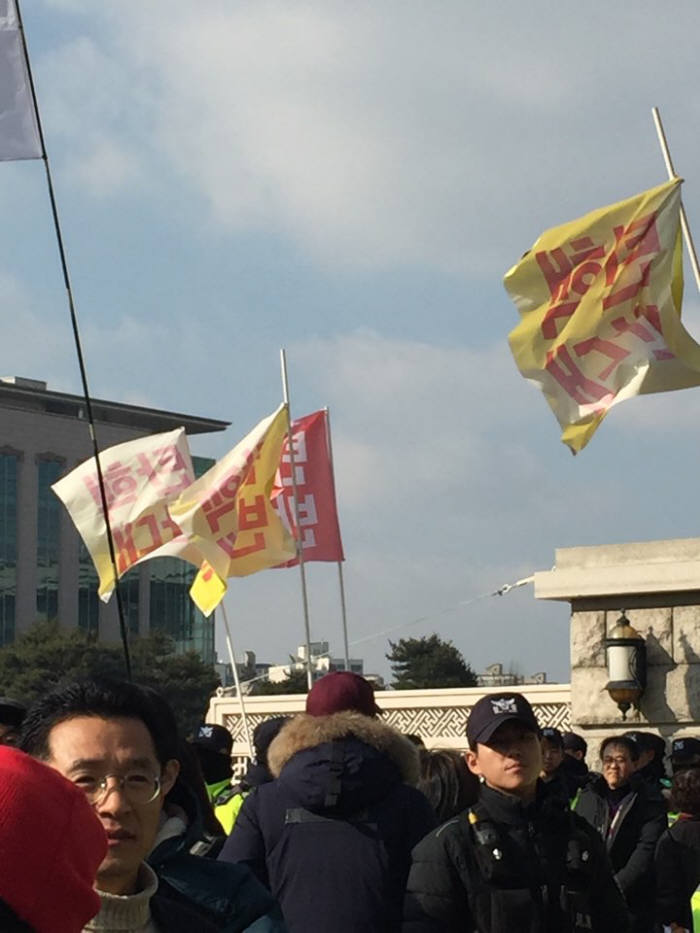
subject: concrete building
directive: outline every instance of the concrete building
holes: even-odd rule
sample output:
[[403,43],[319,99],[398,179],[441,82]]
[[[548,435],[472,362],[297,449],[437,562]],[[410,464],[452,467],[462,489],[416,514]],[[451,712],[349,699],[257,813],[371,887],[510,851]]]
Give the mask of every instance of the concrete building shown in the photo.
[[[310,642],[312,674],[314,681],[332,671],[345,670],[345,663],[343,658],[334,658],[330,656],[328,641]],[[306,659],[307,655],[305,644],[297,647],[296,655],[290,658],[289,664],[269,665],[267,672],[270,682],[282,682],[293,672],[305,672],[307,665]],[[349,658],[351,672],[364,676],[364,663],[362,659],[355,659]]]
[[547,677],[546,672],[540,672],[527,676],[520,675],[512,670],[504,672],[502,663],[495,663],[488,666],[483,673],[477,675],[477,685],[480,687],[508,687],[531,684],[542,684],[547,683]]
[[[38,620],[58,619],[64,626],[77,626],[107,642],[118,640],[118,621],[115,598],[105,605],[97,596],[97,574],[65,508],[49,487],[93,453],[83,397],[49,390],[43,381],[4,376],[0,381],[0,645],[9,643]],[[127,624],[132,635],[161,629],[173,637],[178,651],[195,650],[208,662],[214,663],[214,615],[206,620],[187,596],[195,569],[175,558],[159,558],[128,571],[120,583]],[[101,449],[146,435],[185,427],[188,436],[227,429],[228,422],[95,399],[91,400],[98,442]],[[204,472],[214,461],[193,457],[196,473]]]

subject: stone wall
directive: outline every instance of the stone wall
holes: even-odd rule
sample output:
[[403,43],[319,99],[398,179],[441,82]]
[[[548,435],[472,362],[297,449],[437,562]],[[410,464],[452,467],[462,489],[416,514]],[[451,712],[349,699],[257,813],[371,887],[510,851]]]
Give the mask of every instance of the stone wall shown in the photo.
[[[592,747],[588,762],[594,763],[599,739],[611,733],[633,728],[649,729],[669,738],[679,734],[700,733],[700,538],[557,550],[555,567],[551,572],[535,574],[535,595],[539,598],[567,600],[571,603],[571,727],[585,735]],[[647,649],[647,686],[638,710],[629,710],[626,723],[604,688],[608,680],[604,640],[614,626],[623,607],[632,626],[645,638]]]

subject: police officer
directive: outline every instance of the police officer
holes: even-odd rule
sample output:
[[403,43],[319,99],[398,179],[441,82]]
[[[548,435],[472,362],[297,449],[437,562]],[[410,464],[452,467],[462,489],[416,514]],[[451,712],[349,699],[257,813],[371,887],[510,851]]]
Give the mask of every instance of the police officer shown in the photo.
[[237,790],[231,786],[232,772],[232,759],[233,737],[227,728],[217,724],[203,723],[199,726],[191,743],[198,757],[208,794],[216,816],[228,836],[231,831],[235,817],[232,800]]
[[539,777],[542,767],[540,729],[528,700],[518,693],[498,693],[485,696],[474,705],[467,724],[467,765],[481,780],[479,798],[472,807],[428,835],[413,851],[413,861],[408,881],[402,930],[406,933],[451,933],[476,930],[480,933],[582,933],[586,931],[616,933],[629,930],[629,917],[621,895],[615,884],[603,844],[596,831],[572,812],[562,798],[550,796]]
[[671,768],[674,775],[678,771],[690,768],[700,768],[700,739],[692,736],[674,738],[673,742],[672,740],[670,758]]

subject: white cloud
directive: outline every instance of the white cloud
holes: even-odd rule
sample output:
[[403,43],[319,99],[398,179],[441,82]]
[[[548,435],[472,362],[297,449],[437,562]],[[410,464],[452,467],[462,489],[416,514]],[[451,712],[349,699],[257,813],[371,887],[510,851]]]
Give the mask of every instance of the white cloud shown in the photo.
[[[682,28],[697,18],[695,4],[683,3],[661,21],[655,6],[642,4],[635,8],[635,42],[619,42],[629,25],[629,12],[601,4],[585,21],[544,3],[525,8],[510,3],[496,9],[453,2],[434,8],[395,3],[277,2],[258,0],[231,5],[220,0],[194,6],[184,0],[155,0],[129,8],[106,0],[90,13],[103,19],[103,31],[72,41],[45,63],[52,128],[71,135],[74,152],[87,131],[109,141],[131,139],[130,160],[147,160],[156,189],[165,163],[208,202],[210,222],[230,230],[281,230],[322,261],[340,266],[427,263],[465,275],[492,274],[504,264],[498,249],[511,242],[514,259],[543,227],[654,182],[661,173],[646,102],[658,88],[658,70],[645,67],[664,45],[675,50],[666,81],[695,57],[691,31]],[[107,180],[112,186],[134,184],[136,175],[112,170]],[[85,178],[94,184],[96,171],[88,159]],[[675,138],[683,143],[688,132],[680,125]],[[648,152],[640,157],[640,140],[648,141]],[[72,0],[67,11],[79,12],[81,5]],[[584,173],[589,179],[584,194],[579,181]],[[625,87],[625,100],[616,96],[620,83]]]

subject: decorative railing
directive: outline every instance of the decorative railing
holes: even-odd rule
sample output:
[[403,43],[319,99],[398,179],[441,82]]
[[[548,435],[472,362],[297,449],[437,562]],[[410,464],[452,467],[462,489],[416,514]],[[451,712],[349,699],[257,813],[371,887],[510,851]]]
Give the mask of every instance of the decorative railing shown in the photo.
[[[401,732],[420,735],[428,748],[466,748],[465,729],[469,712],[476,702],[485,695],[516,689],[527,697],[532,705],[541,727],[554,727],[564,730],[570,729],[570,684],[544,684],[540,685],[523,685],[517,688],[460,688],[432,690],[381,691],[376,694],[377,703],[382,710],[382,720]],[[218,696],[211,699],[207,721],[225,725],[234,737],[233,755],[237,776],[244,769],[249,756],[239,701],[236,697]],[[305,695],[280,695],[274,696],[243,697],[250,735],[257,724],[271,717],[296,714],[304,711]]]

